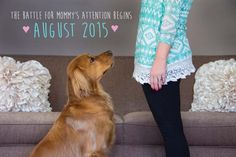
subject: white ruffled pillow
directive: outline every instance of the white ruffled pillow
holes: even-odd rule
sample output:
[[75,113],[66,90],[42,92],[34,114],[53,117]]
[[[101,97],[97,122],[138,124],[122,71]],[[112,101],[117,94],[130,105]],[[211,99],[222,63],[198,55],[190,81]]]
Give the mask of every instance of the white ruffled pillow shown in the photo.
[[29,61],[23,63],[17,62],[12,58],[8,57],[0,57],[0,111],[5,112],[21,112],[19,111],[28,112],[46,112],[51,111],[50,103],[48,102],[48,98],[50,83],[51,76],[47,68],[43,67],[39,62],[33,60]]
[[220,60],[213,62],[208,63],[201,66],[196,73],[195,77],[194,92],[194,97],[192,105],[192,107],[189,111],[201,111],[224,112],[236,112],[236,62],[233,58],[229,60]]

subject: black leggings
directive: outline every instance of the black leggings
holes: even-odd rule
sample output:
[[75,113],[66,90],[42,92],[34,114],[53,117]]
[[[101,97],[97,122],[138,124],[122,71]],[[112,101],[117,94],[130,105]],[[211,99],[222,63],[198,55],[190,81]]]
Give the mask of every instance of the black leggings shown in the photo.
[[180,95],[179,86],[180,80],[177,82],[168,82],[168,85],[166,85],[162,86],[162,89],[158,91],[152,90],[151,85],[147,84],[142,85],[144,93],[146,97],[150,109],[163,137],[164,141],[166,156],[167,157],[189,157],[190,155],[188,144],[183,131],[183,126],[180,111]]

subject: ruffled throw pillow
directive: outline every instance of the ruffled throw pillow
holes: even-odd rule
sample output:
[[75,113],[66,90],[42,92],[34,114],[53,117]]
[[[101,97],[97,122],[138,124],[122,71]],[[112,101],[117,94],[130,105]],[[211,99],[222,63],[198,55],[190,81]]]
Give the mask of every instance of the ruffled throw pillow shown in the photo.
[[12,58],[8,57],[0,57],[0,111],[3,112],[46,112],[51,111],[50,102],[49,104],[48,97],[50,84],[51,76],[47,68],[43,67],[38,61],[31,60],[23,63],[17,62]]
[[236,62],[233,58],[229,60],[220,60],[213,62],[208,63],[201,66],[196,73],[195,77],[194,92],[194,97],[192,105],[190,111],[200,111],[223,112],[236,112]]

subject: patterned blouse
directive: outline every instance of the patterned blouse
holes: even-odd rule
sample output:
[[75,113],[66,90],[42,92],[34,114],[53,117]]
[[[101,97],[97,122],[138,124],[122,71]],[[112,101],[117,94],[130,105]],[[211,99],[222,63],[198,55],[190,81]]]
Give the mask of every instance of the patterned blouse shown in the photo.
[[150,71],[156,56],[156,50],[159,42],[167,43],[171,46],[168,57],[167,62],[167,73],[166,80],[165,84],[170,81],[175,81],[181,78],[185,78],[188,74],[189,75],[196,70],[192,62],[192,54],[186,34],[187,26],[186,28],[187,19],[193,0],[141,0],[141,6],[136,44],[135,57],[135,65],[134,69],[133,76],[136,80],[142,84],[145,83],[150,83]]

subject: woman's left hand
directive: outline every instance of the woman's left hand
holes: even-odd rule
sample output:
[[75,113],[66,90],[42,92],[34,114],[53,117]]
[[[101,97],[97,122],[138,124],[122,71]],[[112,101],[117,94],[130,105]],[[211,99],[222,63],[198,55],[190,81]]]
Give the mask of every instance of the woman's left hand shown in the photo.
[[166,62],[166,58],[156,57],[156,58],[153,64],[150,74],[150,84],[152,89],[157,91],[161,89],[164,84],[166,80],[166,68],[167,64]]

